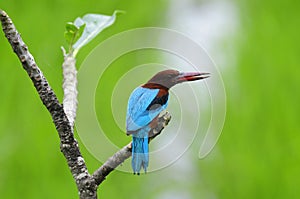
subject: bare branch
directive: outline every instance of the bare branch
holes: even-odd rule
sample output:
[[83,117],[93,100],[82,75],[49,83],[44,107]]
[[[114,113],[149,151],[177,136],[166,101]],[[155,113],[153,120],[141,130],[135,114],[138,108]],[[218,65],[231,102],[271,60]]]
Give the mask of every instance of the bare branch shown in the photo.
[[66,55],[64,52],[64,62],[62,66],[63,70],[63,84],[64,98],[63,100],[64,110],[69,120],[71,126],[73,129],[75,118],[76,118],[77,104],[77,93],[78,95],[77,88],[77,71],[75,66],[76,62],[75,58],[71,55]]
[[41,100],[48,110],[52,117],[54,123],[59,135],[61,143],[60,146],[61,150],[65,157],[72,174],[76,182],[81,198],[97,198],[96,186],[94,182],[88,172],[86,165],[82,156],[80,152],[78,144],[73,134],[73,130],[65,113],[63,107],[59,102],[55,94],[50,86],[48,82],[35,62],[33,57],[28,50],[28,48],[22,40],[20,35],[17,31],[14,25],[9,17],[4,11],[0,10],[0,18],[5,36],[6,36],[14,51],[22,63],[23,67],[26,71],[31,79],[39,95]]
[[[64,81],[63,85],[64,93],[64,106],[60,104],[54,92],[50,86],[47,80],[43,75],[29,51],[8,15],[4,11],[0,10],[0,18],[4,33],[23,66],[33,83],[39,95],[41,100],[46,107],[52,117],[54,123],[60,139],[60,149],[67,161],[70,170],[76,183],[79,193],[81,199],[97,199],[97,188],[110,172],[131,156],[131,143],[130,143],[117,152],[110,158],[91,176],[88,171],[84,160],[80,152],[77,140],[74,138],[73,129],[74,121],[76,116],[77,104],[77,81],[75,65],[76,61],[74,57],[69,56],[64,53],[65,60],[63,64],[63,69]],[[158,118],[157,126],[149,132],[150,141],[160,134],[164,128],[169,122],[172,116],[167,112]]]
[[[105,179],[107,175],[111,172],[118,166],[131,156],[131,141],[129,144],[125,146],[117,152],[111,157],[98,169],[94,172],[92,176],[96,182],[97,185],[100,185]],[[167,112],[158,118],[158,123],[156,127],[150,131],[149,135],[151,136],[150,141],[154,139],[157,135],[159,135],[162,131],[168,124],[171,119],[171,114]]]

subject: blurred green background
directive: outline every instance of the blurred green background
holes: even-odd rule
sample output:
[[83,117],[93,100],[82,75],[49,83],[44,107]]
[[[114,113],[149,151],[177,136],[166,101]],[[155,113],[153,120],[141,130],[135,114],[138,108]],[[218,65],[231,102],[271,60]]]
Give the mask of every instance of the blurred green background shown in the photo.
[[[91,43],[80,51],[77,62],[79,66],[87,55],[98,43],[114,34],[136,27],[154,26],[184,29],[188,31],[194,26],[201,30],[202,26],[198,25],[199,13],[211,13],[222,18],[229,16],[228,24],[235,24],[230,32],[214,41],[213,47],[204,42],[209,53],[220,68],[225,84],[227,96],[227,114],[225,126],[217,145],[209,156],[201,160],[197,158],[198,146],[192,146],[186,154],[193,154],[188,158],[183,158],[169,167],[162,170],[138,177],[118,171],[112,172],[98,190],[99,198],[188,198],[298,198],[300,194],[300,129],[299,124],[300,114],[300,94],[298,88],[300,84],[300,70],[298,62],[300,51],[299,27],[300,23],[299,1],[273,1],[269,0],[257,1],[221,1],[189,0],[184,4],[190,6],[180,6],[183,1],[161,0],[144,1],[136,0],[127,1],[117,0],[106,1],[102,0],[85,2],[77,0],[53,1],[48,0],[34,1],[20,1],[12,0],[0,3],[0,8],[6,11],[11,17],[42,71],[61,100],[62,96],[61,81],[62,83],[61,66],[63,59],[60,46],[65,45],[63,34],[66,23],[86,13],[100,13],[110,15],[117,9],[126,11],[125,15],[119,16],[115,24],[106,30]],[[0,198],[77,198],[77,189],[59,148],[59,140],[50,116],[42,104],[30,81],[3,34],[0,32],[0,103]],[[79,140],[82,152],[91,173],[101,165],[85,148]],[[126,66],[135,66],[140,58],[138,53],[126,59]],[[207,17],[205,22],[214,28],[214,18]],[[181,17],[184,12],[193,23],[185,23],[186,18]],[[208,36],[215,33],[212,27]],[[125,137],[124,142],[130,141]],[[152,59],[145,57],[146,61]]]

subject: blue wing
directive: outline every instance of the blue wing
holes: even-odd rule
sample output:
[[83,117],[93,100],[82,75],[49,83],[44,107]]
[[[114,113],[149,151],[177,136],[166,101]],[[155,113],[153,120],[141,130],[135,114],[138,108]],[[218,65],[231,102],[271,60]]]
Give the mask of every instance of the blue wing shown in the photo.
[[159,91],[159,89],[150,89],[141,87],[137,87],[132,93],[129,99],[128,104],[126,120],[126,126],[127,132],[130,131],[136,131],[147,125],[162,111],[166,108],[167,104],[167,103],[162,106],[158,106],[153,109],[147,110],[148,107],[155,98],[157,95]]
[[168,101],[168,95],[162,99],[157,96],[159,89],[153,89],[138,87],[132,93],[129,99],[128,103],[126,121],[126,129],[128,134],[133,133],[132,140],[132,164],[133,172],[139,174],[141,168],[144,168],[145,172],[146,172],[148,165],[149,160],[148,147],[148,133],[151,129],[148,124],[167,107]]

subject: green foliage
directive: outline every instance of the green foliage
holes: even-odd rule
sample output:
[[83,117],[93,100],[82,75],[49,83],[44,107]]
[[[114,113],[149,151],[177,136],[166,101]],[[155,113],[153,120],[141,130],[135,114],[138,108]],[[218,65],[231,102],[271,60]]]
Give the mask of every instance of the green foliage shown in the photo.
[[75,53],[74,52],[75,56],[77,51],[82,47],[88,43],[101,32],[101,31],[110,26],[114,23],[116,19],[116,15],[122,11],[115,11],[112,16],[101,15],[97,14],[87,14],[81,18],[75,18],[77,19],[73,22],[77,27],[81,27],[85,24],[86,25],[84,29],[83,33],[79,39],[73,46]]
[[78,26],[71,22],[68,22],[66,25],[65,38],[69,46],[70,46],[69,51],[69,52],[72,51],[72,47],[77,41],[81,36],[86,26],[86,24],[82,24]]
[[114,23],[116,19],[116,15],[119,13],[122,13],[122,11],[115,11],[112,16],[109,16],[97,14],[87,14],[85,15],[81,18],[79,17],[75,19],[74,23],[70,22],[69,21],[66,25],[65,38],[69,46],[69,53],[73,54],[75,56],[81,48],[87,44],[101,32],[101,31],[110,26]]

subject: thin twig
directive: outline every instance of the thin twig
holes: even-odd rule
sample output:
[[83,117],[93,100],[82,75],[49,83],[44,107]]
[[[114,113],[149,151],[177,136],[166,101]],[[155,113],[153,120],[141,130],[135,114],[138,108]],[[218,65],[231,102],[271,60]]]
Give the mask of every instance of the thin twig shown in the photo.
[[71,126],[73,129],[75,118],[76,118],[77,104],[77,93],[78,95],[77,88],[77,71],[75,66],[76,62],[76,59],[71,55],[67,54],[67,56],[64,52],[64,62],[62,66],[63,70],[63,84],[64,98],[63,100],[64,110],[69,120]]
[[[95,180],[97,185],[99,185],[105,180],[106,176],[118,166],[131,156],[131,141],[129,144],[125,146],[117,152],[111,157],[98,169],[94,172],[92,176]],[[171,116],[169,112],[167,112],[158,118],[158,122],[156,127],[150,131],[150,137],[151,135],[150,141],[154,139],[157,135],[159,135],[162,131],[168,124],[171,119]]]

